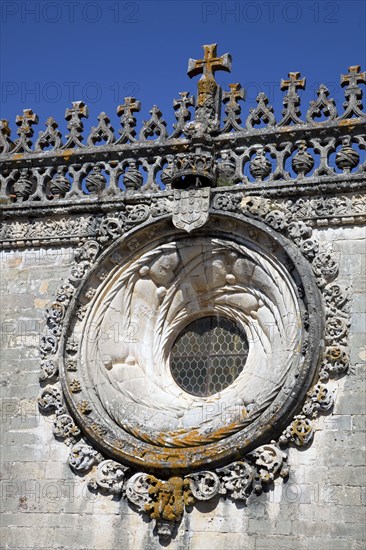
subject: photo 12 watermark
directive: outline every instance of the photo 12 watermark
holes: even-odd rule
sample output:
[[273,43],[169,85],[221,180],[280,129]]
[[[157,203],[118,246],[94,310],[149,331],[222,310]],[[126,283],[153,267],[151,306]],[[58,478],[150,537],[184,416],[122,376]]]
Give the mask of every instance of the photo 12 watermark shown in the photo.
[[286,23],[293,24],[298,23],[303,20],[311,21],[315,23],[334,24],[340,23],[340,6],[339,2],[296,2],[290,1],[286,2],[272,1],[243,1],[239,2],[219,1],[202,2],[202,22],[206,23],[219,22],[223,24],[258,23],[277,23],[281,21]]
[[81,0],[77,1],[69,0],[71,1],[18,1],[4,0],[1,4],[1,21],[5,24],[11,23],[32,24],[55,24],[59,23],[64,24],[78,24],[82,23],[94,25],[103,22],[118,24],[135,24],[140,22],[140,17],[141,3],[130,1],[118,1],[120,0],[98,2]]
[[51,81],[42,82],[36,81],[32,82],[28,81],[3,81],[1,84],[1,102],[4,104],[16,100],[23,104],[35,105],[42,104],[55,104],[61,102],[66,105],[76,99],[91,104],[96,103],[103,99],[106,101],[112,101],[116,104],[121,101],[126,97],[133,97],[137,95],[139,91],[139,85],[134,81],[103,83],[96,81],[79,82],[77,81],[65,81],[61,82]]

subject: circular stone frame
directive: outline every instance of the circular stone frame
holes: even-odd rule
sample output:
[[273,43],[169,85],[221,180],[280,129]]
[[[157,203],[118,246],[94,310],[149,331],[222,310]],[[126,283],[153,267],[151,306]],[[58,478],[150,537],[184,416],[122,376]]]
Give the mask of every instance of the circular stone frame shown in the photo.
[[[274,250],[281,255],[281,265],[286,264],[286,270],[299,292],[298,298],[302,315],[303,342],[307,341],[301,368],[289,372],[281,390],[272,402],[261,415],[245,428],[211,443],[180,448],[154,445],[140,439],[138,435],[125,432],[112,421],[94,395],[94,391],[77,372],[70,372],[67,366],[71,340],[74,344],[72,354],[80,341],[93,304],[90,289],[104,288],[108,283],[108,274],[119,262],[131,262],[146,246],[138,243],[149,243],[149,247],[188,237],[186,233],[173,228],[169,217],[142,225],[119,238],[100,255],[78,287],[70,303],[63,321],[63,328],[60,340],[60,376],[65,397],[69,408],[77,424],[89,440],[106,455],[133,468],[167,477],[173,474],[181,474],[204,468],[216,468],[241,458],[253,449],[274,439],[287,427],[301,407],[308,391],[317,374],[319,359],[323,349],[323,336],[324,328],[322,318],[319,314],[323,307],[311,266],[294,244],[262,222],[246,217],[214,212],[205,226],[194,232],[189,238],[208,236],[228,239],[245,245],[259,248],[269,254]],[[75,313],[84,307],[87,312],[85,319]],[[82,410],[81,403],[88,404],[88,413]],[[75,375],[79,386],[75,392]]]

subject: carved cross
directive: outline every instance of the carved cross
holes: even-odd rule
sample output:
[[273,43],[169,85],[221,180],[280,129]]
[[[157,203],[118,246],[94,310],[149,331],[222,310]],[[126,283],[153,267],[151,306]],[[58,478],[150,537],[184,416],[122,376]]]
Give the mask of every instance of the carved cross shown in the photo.
[[124,98],[125,104],[117,106],[117,115],[120,116],[126,116],[132,114],[133,112],[137,112],[140,111],[141,105],[140,101],[138,101],[133,97],[126,97]]
[[189,92],[180,92],[180,98],[173,101],[173,105],[175,112],[175,116],[177,123],[173,124],[174,131],[170,138],[175,138],[180,136],[183,130],[185,123],[190,119],[191,115],[189,109],[190,106],[194,106],[195,102],[194,97],[189,95]]
[[30,109],[23,110],[23,115],[17,115],[16,120],[16,124],[21,127],[17,130],[18,135],[32,135],[33,132],[30,125],[38,123],[38,116]]
[[341,86],[345,86],[347,83],[349,87],[356,87],[360,83],[366,83],[366,72],[364,72],[360,73],[360,66],[358,65],[354,65],[356,66],[351,66],[348,68],[349,74],[345,75],[341,75]]
[[118,139],[117,144],[125,143],[128,141],[135,141],[135,137],[136,133],[134,129],[136,124],[136,120],[132,113],[140,111],[141,105],[140,101],[138,101],[133,97],[124,97],[125,104],[117,106],[117,115],[121,117],[121,121],[122,129],[119,129],[119,133],[121,137]]
[[191,78],[199,74],[203,75],[200,79],[209,80],[214,80],[214,73],[218,70],[222,70],[230,72],[231,68],[231,57],[229,54],[225,54],[220,57],[217,57],[217,44],[212,44],[210,45],[204,45],[204,58],[199,60],[189,59],[187,75]]
[[228,103],[231,107],[233,107],[237,105],[239,100],[244,100],[245,98],[245,91],[243,87],[238,83],[232,83],[234,84],[229,84],[230,91],[226,92],[223,93],[223,101],[224,103]]
[[347,86],[345,90],[345,96],[346,100],[344,104],[345,111],[340,118],[345,119],[350,118],[354,115],[361,118],[365,118],[365,114],[361,111],[363,107],[362,100],[363,93],[362,90],[357,84],[366,82],[366,72],[360,72],[360,66],[358,65],[348,67],[349,74],[345,75],[341,75],[341,87]]
[[283,117],[278,124],[280,126],[287,125],[292,122],[296,124],[303,123],[299,117],[300,115],[300,108],[299,110],[300,100],[299,96],[297,93],[297,89],[305,89],[306,78],[300,78],[300,72],[288,72],[289,80],[281,80],[281,90],[288,90],[288,93],[284,97],[283,102],[285,109],[282,111]]
[[15,143],[15,147],[12,152],[14,153],[25,152],[32,152],[30,147],[32,143],[30,138],[32,137],[34,132],[31,125],[38,123],[38,116],[30,109],[23,110],[23,115],[18,115],[16,118],[16,123],[19,127],[17,131],[19,138]]
[[179,95],[181,96],[180,99],[175,99],[173,103],[173,107],[177,112],[177,116],[185,116],[189,115],[188,107],[194,105],[194,100],[193,96],[189,96],[189,92],[180,92]]
[[289,80],[281,80],[281,90],[284,90],[288,89],[288,95],[292,95],[296,94],[296,90],[299,89],[305,89],[306,78],[299,78],[300,76],[300,72],[289,72],[288,75],[289,76]]
[[239,83],[229,84],[230,91],[223,93],[223,101],[226,105],[225,109],[226,117],[224,121],[224,125],[223,132],[229,131],[232,129],[241,130],[240,126],[241,120],[240,116],[241,108],[239,104],[239,100],[245,100],[245,91]]
[[81,117],[88,118],[88,107],[81,100],[76,102],[72,102],[73,108],[67,108],[65,112],[65,119],[70,121],[68,126],[69,130],[71,126],[75,125],[79,126]]
[[88,107],[81,101],[72,102],[72,108],[67,108],[65,112],[65,118],[68,122],[67,127],[71,133],[65,137],[67,137],[67,141],[61,149],[66,149],[76,147],[85,147],[82,143],[83,137],[81,132],[83,131],[83,124],[80,118],[88,118]]

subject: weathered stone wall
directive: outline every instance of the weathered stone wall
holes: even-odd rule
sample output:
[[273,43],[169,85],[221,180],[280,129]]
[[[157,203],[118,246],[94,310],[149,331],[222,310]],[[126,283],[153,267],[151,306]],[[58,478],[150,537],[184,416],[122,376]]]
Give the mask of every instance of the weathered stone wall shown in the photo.
[[[112,495],[92,494],[87,487],[85,478],[76,476],[67,465],[68,448],[54,439],[52,431],[52,416],[46,417],[38,413],[37,400],[39,393],[39,336],[42,330],[45,308],[54,298],[55,289],[66,276],[73,257],[72,249],[43,249],[3,252],[1,268],[2,302],[1,338],[3,351],[2,356],[1,388],[3,401],[1,414],[2,446],[1,455],[3,548],[25,548],[44,549],[59,548],[103,550],[120,548],[129,550],[162,548],[162,544],[153,533],[153,522],[135,512],[125,500],[119,500]],[[366,478],[363,464],[365,437],[364,414],[365,410],[364,377],[366,354],[365,329],[365,274],[366,244],[364,228],[347,226],[314,230],[320,240],[333,242],[340,262],[339,282],[352,286],[353,293],[350,340],[352,372],[332,384],[337,387],[336,401],[333,411],[317,419],[314,442],[307,448],[289,450],[290,477],[285,483],[280,477],[275,482],[275,489],[249,498],[247,505],[228,500],[200,502],[185,516],[174,539],[164,547],[183,550],[228,549],[282,550],[287,549],[347,550],[364,548],[365,499],[361,487]]]

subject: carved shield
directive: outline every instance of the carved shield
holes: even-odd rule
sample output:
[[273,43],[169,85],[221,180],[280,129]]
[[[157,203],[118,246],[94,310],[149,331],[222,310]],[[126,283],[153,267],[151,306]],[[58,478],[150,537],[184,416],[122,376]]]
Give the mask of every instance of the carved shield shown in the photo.
[[210,194],[211,190],[208,186],[204,188],[196,188],[185,190],[174,190],[174,198],[173,215],[172,220],[175,227],[179,229],[183,229],[189,233],[194,229],[201,227],[207,222],[210,203]]

